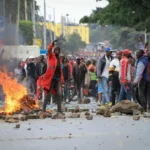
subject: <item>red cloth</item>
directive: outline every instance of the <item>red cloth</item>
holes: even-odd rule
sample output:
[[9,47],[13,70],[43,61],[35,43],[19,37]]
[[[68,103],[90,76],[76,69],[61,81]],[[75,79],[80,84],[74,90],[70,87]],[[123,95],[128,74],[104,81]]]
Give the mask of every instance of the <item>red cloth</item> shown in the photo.
[[131,54],[133,52],[130,50],[126,49],[122,51],[123,56],[126,55]]
[[[52,51],[52,50],[54,46],[55,45],[51,44],[48,46],[48,54],[47,58],[48,66],[47,70],[44,76],[41,85],[42,83],[42,88],[46,91],[50,90],[50,88],[52,81],[57,65],[57,61],[58,61],[55,55]],[[60,76],[60,82],[63,83],[64,81],[63,77],[62,68],[60,68],[60,73],[61,71]]]
[[39,75],[37,82],[37,87],[36,94],[36,98],[39,99],[40,97],[41,92],[41,88],[42,84],[40,83],[42,83],[42,79],[44,79],[40,76]]
[[121,78],[120,82],[124,84],[132,82],[130,81],[129,80],[127,76],[129,75],[128,72],[130,71],[131,74],[131,70],[128,69],[131,69],[130,65],[131,65],[128,58],[124,56],[121,61]]

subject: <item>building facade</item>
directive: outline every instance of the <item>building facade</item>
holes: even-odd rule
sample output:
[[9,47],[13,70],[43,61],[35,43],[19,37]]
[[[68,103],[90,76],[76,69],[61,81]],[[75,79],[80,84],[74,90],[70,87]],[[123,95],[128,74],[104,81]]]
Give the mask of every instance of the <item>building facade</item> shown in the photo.
[[56,36],[59,37],[61,36],[59,35],[64,35],[66,38],[70,35],[74,33],[76,33],[80,35],[82,41],[86,43],[87,44],[89,44],[89,27],[84,25],[64,25],[60,23],[59,23],[54,26],[54,24],[50,22],[47,22],[46,24],[46,28],[49,30],[53,30],[51,31],[55,32]]

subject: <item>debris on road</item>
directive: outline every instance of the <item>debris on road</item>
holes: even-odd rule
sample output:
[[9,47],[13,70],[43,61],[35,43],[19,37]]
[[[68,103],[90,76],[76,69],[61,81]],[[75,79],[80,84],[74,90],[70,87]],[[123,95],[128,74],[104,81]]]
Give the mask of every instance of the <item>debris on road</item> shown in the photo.
[[16,124],[15,128],[20,128],[20,124]]
[[140,115],[133,115],[133,120],[140,120]]
[[66,116],[61,113],[57,113],[53,115],[52,118],[53,119],[66,119]]
[[88,104],[92,101],[88,98],[82,98],[84,99],[79,99],[78,103],[81,104]]
[[80,108],[77,104],[77,106],[75,106],[74,113],[79,113],[80,112]]
[[96,114],[99,115],[103,115],[105,117],[111,117],[110,107],[108,106],[103,107],[105,108],[100,108],[97,112]]
[[86,117],[88,121],[89,120],[93,120],[93,116],[91,114]]
[[17,119],[9,118],[8,120],[6,117],[5,122],[10,123],[18,123],[20,121]]
[[71,118],[80,118],[80,114],[78,113],[73,113],[68,117]]
[[115,105],[110,109],[111,113],[118,112],[124,113],[127,114],[133,114],[134,111],[139,110],[137,111],[143,112],[143,110],[142,106],[139,105],[139,104],[132,102],[128,100],[124,100],[120,102]]
[[89,116],[91,114],[89,112],[85,112],[85,116]]
[[150,118],[150,113],[146,112],[145,112],[143,116],[146,118]]

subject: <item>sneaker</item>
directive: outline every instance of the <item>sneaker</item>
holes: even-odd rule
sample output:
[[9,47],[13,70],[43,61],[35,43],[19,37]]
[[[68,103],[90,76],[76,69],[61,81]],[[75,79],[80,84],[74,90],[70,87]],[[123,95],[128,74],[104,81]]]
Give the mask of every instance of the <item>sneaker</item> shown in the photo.
[[101,108],[105,108],[106,106],[105,105],[101,105]]
[[97,106],[101,106],[101,105],[100,101],[97,105]]

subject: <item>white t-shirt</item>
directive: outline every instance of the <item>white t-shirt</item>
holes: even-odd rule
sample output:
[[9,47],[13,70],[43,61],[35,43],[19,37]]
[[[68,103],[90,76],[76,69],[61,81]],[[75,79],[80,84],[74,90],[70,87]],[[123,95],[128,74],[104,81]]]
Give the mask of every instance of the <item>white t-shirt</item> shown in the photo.
[[103,77],[104,77],[108,78],[109,76],[109,67],[111,62],[111,58],[108,59],[106,56],[105,54],[106,64],[103,71],[102,76]]
[[115,71],[119,72],[120,70],[120,63],[119,59],[115,58],[111,61],[110,66],[110,68],[114,68],[114,72]]

